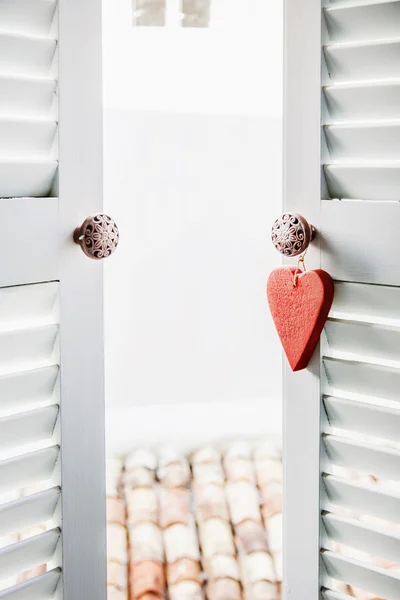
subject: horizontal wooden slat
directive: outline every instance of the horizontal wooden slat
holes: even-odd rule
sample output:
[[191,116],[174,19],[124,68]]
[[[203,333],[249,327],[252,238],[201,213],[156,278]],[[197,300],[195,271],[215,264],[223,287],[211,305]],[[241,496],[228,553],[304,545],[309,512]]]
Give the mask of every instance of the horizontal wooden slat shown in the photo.
[[38,38],[0,32],[0,73],[3,74],[44,77],[50,77],[53,60],[56,48],[56,41],[48,38]]
[[54,429],[58,413],[58,406],[55,405],[39,409],[0,419],[0,451],[8,451],[36,442],[48,439],[52,436]]
[[59,370],[57,365],[47,367],[0,376],[0,414],[10,413],[16,413],[20,410],[24,410],[37,408],[40,403],[44,402],[48,403],[52,399]]
[[324,50],[327,67],[330,77],[330,82],[349,81],[363,81],[375,79],[380,79],[395,78],[400,76],[400,41],[394,40],[389,42],[385,42],[349,44],[327,46]]
[[338,555],[329,551],[322,552],[322,558],[329,576],[335,579],[365,590],[387,600],[400,600],[400,573],[396,573],[382,569],[347,558]]
[[369,4],[385,4],[394,0],[323,0],[323,6],[326,7],[330,6],[341,7],[353,7],[359,5],[363,6]]
[[384,123],[364,123],[331,125],[323,127],[325,134],[331,158],[336,159],[373,160],[379,161],[400,159],[400,122],[386,122]]
[[373,556],[400,563],[400,536],[377,527],[373,527],[351,518],[336,515],[329,513],[325,513],[322,517],[322,522],[326,531],[329,541],[333,541],[355,549],[363,551]]
[[53,600],[61,576],[61,572],[59,569],[55,569],[43,575],[31,579],[25,582],[0,592],[0,600]]
[[373,4],[366,4],[362,6],[340,6],[328,8],[324,10],[326,24],[329,36],[331,42],[350,42],[389,39],[398,36],[400,29],[400,1],[396,0],[383,3]]
[[56,81],[48,79],[16,77],[11,76],[0,76],[0,117],[7,117],[34,118],[56,118],[57,114],[56,105]]
[[384,361],[400,361],[400,328],[376,324],[355,322],[343,320],[330,319],[326,322],[325,329],[327,343],[324,344],[323,351],[324,355],[329,355],[330,351],[342,352]]
[[53,518],[58,501],[60,497],[60,488],[56,487],[15,500],[4,504],[0,504],[0,536],[6,535],[10,533],[20,532],[29,527],[41,524]]
[[46,197],[50,194],[54,180],[58,165],[57,161],[49,158],[40,160],[18,160],[16,159],[12,160],[0,159],[0,198]]
[[52,324],[58,322],[59,318],[58,311],[58,305],[56,301],[58,297],[59,286],[58,282],[50,282],[48,283],[27,285],[4,288],[0,289],[0,332],[5,329],[21,328],[25,325]]
[[388,400],[395,401],[399,401],[400,377],[400,369],[349,360],[333,359],[324,357],[323,362],[325,370],[327,376],[323,386],[324,392],[328,394],[352,393],[362,395]]
[[57,126],[56,122],[49,120],[29,120],[17,118],[0,118],[0,159],[12,160],[14,158],[22,160],[26,158],[31,159],[42,159],[53,158],[54,151],[52,152]]
[[43,362],[51,361],[58,332],[58,324],[39,327],[0,333],[0,374],[17,371],[25,369],[32,369],[37,365],[42,366]]
[[[321,266],[335,279],[345,281],[355,281],[359,283],[376,283],[386,285],[400,285],[400,272],[398,265],[397,245],[398,239],[397,225],[400,221],[400,202],[342,202],[325,200],[321,202]],[[400,197],[400,168],[399,171],[399,187],[397,192]],[[385,232],[378,236],[376,232]]]
[[395,163],[393,164],[333,164],[324,166],[324,172],[329,192],[331,198],[338,199],[375,200],[400,201],[400,195],[399,187],[400,183],[400,164]]
[[394,450],[381,448],[370,444],[348,440],[332,435],[324,435],[323,440],[328,459],[334,465],[339,466],[353,472],[358,471],[380,478],[391,480],[400,480],[400,452]]
[[394,442],[398,442],[399,438],[400,424],[400,411],[390,408],[386,408],[378,405],[329,396],[324,398],[323,401],[330,425],[335,428],[356,432],[360,434],[368,435]]
[[324,88],[324,93],[329,114],[331,120],[359,120],[359,121],[371,119],[393,119],[400,118],[400,81],[387,82],[347,85],[328,86]]
[[56,4],[56,0],[1,0],[0,5],[0,16],[1,30],[41,36],[49,35],[51,30]]
[[[327,499],[330,504],[335,505],[355,511],[359,515],[367,515],[390,521],[400,525],[400,496],[396,494],[382,491],[376,486],[369,486],[353,482],[330,475],[323,475],[323,481],[327,495]],[[324,500],[322,500],[322,509],[329,510],[330,506],[325,504]]]
[[[56,280],[58,273],[57,256],[59,256],[59,248],[61,243],[68,243],[67,231],[62,237],[59,232],[59,202],[57,198],[42,198],[36,199],[31,197],[6,200],[0,200],[0,211],[3,227],[2,242],[5,248],[28,248],[27,252],[9,252],[0,254],[0,287]],[[0,188],[3,180],[0,175]],[[21,214],[25,215],[21,221]],[[9,174],[6,168],[5,173]]]
[[39,535],[35,536],[0,549],[0,578],[10,577],[16,574],[21,573],[33,567],[42,565],[50,561],[53,557],[60,535],[60,530],[57,528]]
[[381,286],[342,282],[335,282],[335,292],[334,299],[330,315],[337,318],[346,317],[355,320],[360,319],[360,320],[386,324],[390,325],[400,324],[400,288],[396,287]]
[[333,591],[326,588],[322,588],[321,593],[321,599],[324,600],[352,600],[353,596],[348,596],[347,594],[343,594],[339,592]]
[[0,493],[30,485],[34,483],[48,480],[52,477],[59,453],[59,446],[53,446],[48,448],[8,459],[0,462]]

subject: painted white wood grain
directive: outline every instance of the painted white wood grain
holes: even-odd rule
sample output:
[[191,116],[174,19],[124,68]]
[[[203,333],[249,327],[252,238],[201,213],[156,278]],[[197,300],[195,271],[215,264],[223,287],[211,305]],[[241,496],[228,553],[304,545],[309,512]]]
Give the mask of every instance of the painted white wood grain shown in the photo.
[[400,165],[397,161],[392,164],[386,163],[357,163],[353,161],[352,163],[346,163],[325,165],[324,172],[330,195],[330,197],[335,199],[374,200],[399,201],[400,195],[399,191],[400,179]]
[[55,158],[52,151],[54,144],[57,125],[54,120],[30,120],[18,118],[0,118],[0,159],[11,160],[14,158],[21,160],[27,159],[31,160],[42,159]]
[[21,573],[33,567],[42,565],[48,562],[53,558],[57,544],[60,538],[60,530],[57,528],[35,536],[0,549],[0,578],[10,577],[16,574]]
[[358,471],[379,478],[395,480],[400,478],[400,452],[393,450],[366,443],[358,442],[328,434],[323,436],[323,441],[329,461],[333,464],[349,470],[353,472]]
[[373,556],[378,556],[387,560],[396,562],[400,562],[400,536],[387,530],[386,531],[377,527],[366,525],[357,520],[329,513],[322,514],[322,521],[330,541],[333,541],[355,549],[363,551]]
[[379,79],[395,78],[400,76],[400,41],[396,40],[389,41],[362,43],[333,45],[324,47],[324,53],[331,82],[360,81]]
[[0,450],[5,451],[12,450],[31,443],[48,439],[52,436],[54,429],[59,409],[56,405],[25,412],[0,419]]
[[[361,484],[330,475],[324,475],[322,479],[326,492],[328,502],[333,505],[352,510],[358,515],[367,515],[390,521],[397,524],[400,524],[400,495],[390,492],[383,491],[376,486]],[[325,500],[322,500],[322,509],[329,508]]]
[[329,356],[332,352],[355,355],[361,359],[368,361],[396,362],[400,361],[400,328],[393,326],[333,319],[329,319],[325,326],[326,340],[323,344],[323,351],[325,356]]
[[4,504],[0,504],[0,535],[2,536],[14,532],[22,531],[27,528],[32,526],[39,525],[53,518],[60,496],[60,488],[56,487],[15,500]]
[[[284,371],[283,410],[284,499],[283,504],[283,600],[296,597],[317,598],[320,590],[319,573],[320,556],[319,539],[320,405],[320,363],[317,349],[307,369],[293,374],[285,362]],[[321,150],[321,0],[286,0],[284,21],[285,51],[284,130],[284,210],[303,213],[318,228],[320,224]],[[308,251],[309,268],[320,268],[319,242],[317,238]],[[298,469],[298,464],[307,464],[307,470]]]
[[348,42],[378,40],[394,38],[399,35],[400,27],[400,1],[393,1],[375,4],[369,4],[358,6],[334,6],[324,10],[325,18],[330,42]]
[[28,581],[0,592],[0,599],[5,600],[53,600],[60,580],[61,574],[60,569],[55,569],[43,575],[33,578]]
[[33,78],[11,75],[8,76],[0,74],[0,87],[1,91],[0,100],[0,117],[37,118],[51,117],[56,118],[57,114],[56,91],[56,81],[51,79],[32,77]]
[[400,411],[395,409],[363,402],[329,396],[324,398],[324,404],[330,425],[335,428],[342,429],[376,437],[396,442],[398,439],[398,435],[400,424]]
[[14,457],[0,462],[0,493],[29,485],[43,481],[49,480],[53,475],[55,466],[59,455],[59,446],[50,447],[23,455]]
[[324,94],[330,119],[333,121],[341,121],[346,120],[361,121],[369,119],[396,119],[400,117],[400,81],[394,80],[392,81],[387,81],[353,84],[329,85],[324,88]]
[[325,394],[339,393],[351,393],[359,395],[363,395],[397,402],[399,400],[400,378],[400,369],[393,367],[389,367],[356,360],[344,360],[336,358],[335,359],[324,356],[323,361],[326,377],[323,383],[323,390]]
[[[105,459],[104,360],[103,323],[103,268],[101,263],[87,259],[71,238],[74,228],[88,216],[102,211],[103,205],[102,22],[102,3],[97,0],[59,0],[59,88],[60,96],[59,115],[60,149],[59,193],[60,205],[57,219],[58,239],[60,243],[58,277],[60,281],[61,376],[61,446],[62,520],[63,600],[76,600],[80,598],[106,600],[106,536]],[[77,346],[77,340],[83,336],[86,342]]]
[[48,36],[51,32],[52,24],[57,2],[57,0],[3,0],[0,4],[0,16],[1,30],[9,32],[18,32],[27,35]]
[[44,197],[49,195],[51,191],[58,165],[57,161],[51,158],[43,159],[10,159],[0,158],[0,198],[30,197]]
[[32,37],[16,34],[0,32],[0,73],[3,74],[42,77],[50,77],[53,60],[56,48],[56,41],[48,38]]
[[[397,224],[400,220],[400,202],[353,202],[321,201],[321,218],[324,225],[320,235],[321,251],[321,265],[334,279],[343,281],[400,286],[400,281],[397,253],[393,250],[397,245]],[[397,172],[400,181],[400,167]],[[362,171],[367,174],[367,167]],[[400,195],[400,190],[395,192]],[[382,235],[377,234],[382,231]]]
[[322,558],[327,570],[328,575],[334,579],[345,582],[354,586],[368,591],[389,600],[400,600],[400,574],[388,571],[347,558],[338,555],[332,552],[326,551],[322,553]]
[[347,160],[362,161],[364,160],[380,162],[395,160],[400,160],[400,122],[390,122],[378,123],[364,123],[332,125],[325,126],[324,130],[331,158],[334,160]]
[[59,372],[59,368],[56,364],[51,366],[37,369],[33,368],[27,371],[17,372],[7,375],[0,376],[0,414],[10,413],[15,413],[19,411],[35,408],[44,403],[50,403],[53,397]]

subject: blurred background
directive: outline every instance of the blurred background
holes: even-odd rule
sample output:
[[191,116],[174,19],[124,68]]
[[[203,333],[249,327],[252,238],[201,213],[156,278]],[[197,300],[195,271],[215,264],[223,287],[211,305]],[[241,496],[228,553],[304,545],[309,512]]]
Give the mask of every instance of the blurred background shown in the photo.
[[105,265],[105,309],[107,474],[108,600],[280,600],[282,575],[281,352],[267,306],[265,291],[266,276],[281,261],[270,240],[270,225],[281,212],[282,58],[282,9],[281,0],[125,0],[104,0],[105,209],[116,218],[122,236],[119,250]]
[[273,0],[133,0],[104,0],[105,207],[115,218],[121,230],[120,250],[105,267],[107,433],[109,452],[127,452],[133,443],[166,441],[176,434],[182,440],[220,439],[281,433],[281,351],[266,305],[265,282],[269,271],[280,263],[280,256],[272,247],[269,234],[272,221],[281,211],[282,45],[282,2]]

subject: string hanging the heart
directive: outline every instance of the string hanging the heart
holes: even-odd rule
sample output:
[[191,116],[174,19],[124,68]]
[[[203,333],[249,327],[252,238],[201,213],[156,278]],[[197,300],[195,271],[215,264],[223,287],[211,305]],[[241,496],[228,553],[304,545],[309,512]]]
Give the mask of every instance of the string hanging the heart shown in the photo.
[[[296,287],[297,285],[297,280],[300,273],[305,272],[307,271],[305,263],[305,256],[307,252],[307,248],[303,254],[299,257],[297,265],[297,268],[295,272],[293,282],[293,286]],[[302,264],[302,269],[300,268],[300,264]]]

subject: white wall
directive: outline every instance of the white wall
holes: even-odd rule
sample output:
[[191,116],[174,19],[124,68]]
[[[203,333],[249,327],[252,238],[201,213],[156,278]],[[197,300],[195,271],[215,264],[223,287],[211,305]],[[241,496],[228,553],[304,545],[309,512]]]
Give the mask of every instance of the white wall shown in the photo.
[[173,428],[181,438],[227,437],[279,432],[281,416],[281,354],[265,300],[265,282],[269,271],[280,262],[268,236],[272,222],[281,209],[281,16],[277,0],[251,0],[253,7],[270,5],[270,18],[260,28],[260,19],[238,30],[236,22],[206,30],[131,29],[130,0],[105,0],[105,209],[116,219],[121,231],[121,243],[116,254],[105,264],[106,340],[106,378],[109,445],[125,448],[137,441],[158,441]]

